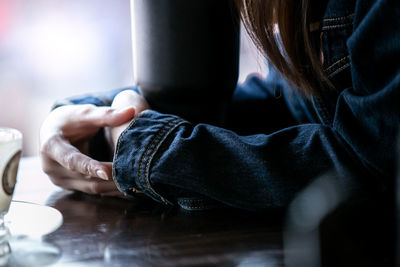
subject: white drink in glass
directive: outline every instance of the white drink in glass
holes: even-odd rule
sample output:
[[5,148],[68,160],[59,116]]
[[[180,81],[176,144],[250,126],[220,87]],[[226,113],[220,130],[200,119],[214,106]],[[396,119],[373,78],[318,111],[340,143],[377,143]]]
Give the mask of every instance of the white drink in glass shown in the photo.
[[4,216],[8,211],[14,190],[18,168],[22,147],[22,134],[17,130],[9,128],[4,128],[0,127],[0,179],[1,177],[0,188],[0,242],[8,237],[8,230],[4,224]]

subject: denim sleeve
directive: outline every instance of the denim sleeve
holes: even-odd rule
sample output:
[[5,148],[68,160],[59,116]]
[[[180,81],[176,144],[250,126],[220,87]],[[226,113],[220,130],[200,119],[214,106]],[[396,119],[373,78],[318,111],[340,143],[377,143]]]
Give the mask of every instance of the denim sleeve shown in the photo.
[[[297,117],[293,113],[288,107],[287,98],[283,95],[288,87],[282,76],[277,73],[275,69],[269,66],[269,72],[266,79],[263,79],[257,75],[252,75],[248,76],[245,82],[237,86],[234,92],[228,116],[228,120],[226,128],[230,129],[241,135],[248,135],[258,133],[271,133],[279,129],[285,128],[294,125],[298,123]],[[254,123],[255,120],[261,122],[266,121],[268,123]]]
[[400,1],[394,0],[383,0],[379,1],[365,0],[357,1],[354,23],[354,32],[347,42],[351,65],[351,72],[354,86],[342,92],[337,103],[337,110],[333,125],[334,130],[338,132],[364,166],[371,172],[377,173],[382,179],[386,179],[388,173],[394,173],[395,144],[400,120]]
[[[132,195],[138,190],[158,201],[167,204],[179,203],[183,198],[186,202],[184,207],[193,210],[207,208],[209,204],[204,204],[204,199],[210,199],[238,208],[257,211],[262,211],[285,207],[297,192],[317,176],[333,167],[344,178],[357,164],[346,152],[346,146],[338,135],[331,128],[317,124],[308,124],[290,127],[268,135],[262,134],[243,136],[229,130],[205,124],[192,125],[178,117],[158,113],[154,111],[147,111],[133,121],[121,135],[116,148],[113,169],[113,178],[121,191]],[[351,188],[355,186],[352,180],[343,179],[342,183]]]
[[[120,190],[128,194],[134,194],[138,189],[156,200],[167,204],[182,203],[189,209],[201,209],[209,207],[202,200],[211,199],[226,205],[249,210],[262,211],[278,208],[286,207],[296,193],[317,177],[329,171],[333,172],[343,187],[350,191],[362,192],[367,191],[384,193],[387,180],[394,177],[395,142],[400,122],[400,12],[400,2],[396,0],[359,0],[356,7],[354,32],[347,42],[351,65],[352,87],[344,90],[337,100],[335,115],[332,124],[308,123],[286,127],[279,130],[272,128],[273,132],[244,135],[231,130],[203,124],[192,125],[178,117],[158,113],[154,111],[146,112],[133,121],[120,137],[114,154],[113,177]],[[254,119],[250,113],[247,119]]]

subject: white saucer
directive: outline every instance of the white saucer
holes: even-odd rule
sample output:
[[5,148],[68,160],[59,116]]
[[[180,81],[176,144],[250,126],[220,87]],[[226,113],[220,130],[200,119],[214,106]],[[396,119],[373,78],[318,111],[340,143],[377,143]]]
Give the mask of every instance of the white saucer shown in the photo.
[[12,201],[8,212],[5,217],[5,222],[9,229],[11,236],[18,236],[39,237],[50,233],[56,230],[61,226],[63,221],[63,217],[61,213],[57,210],[51,207],[26,202],[16,201]]

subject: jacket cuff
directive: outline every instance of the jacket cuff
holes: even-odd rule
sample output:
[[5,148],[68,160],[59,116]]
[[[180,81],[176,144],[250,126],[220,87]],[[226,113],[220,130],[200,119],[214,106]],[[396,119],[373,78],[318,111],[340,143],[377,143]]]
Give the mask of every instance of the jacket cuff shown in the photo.
[[152,161],[162,155],[163,151],[162,146],[166,141],[169,135],[179,126],[188,122],[176,116],[163,114],[150,110],[143,112],[131,122],[127,128],[122,132],[118,140],[115,150],[113,164],[113,179],[120,191],[128,195],[134,195],[138,191],[142,192],[156,201],[172,205],[172,202],[167,199],[156,191],[150,180]]

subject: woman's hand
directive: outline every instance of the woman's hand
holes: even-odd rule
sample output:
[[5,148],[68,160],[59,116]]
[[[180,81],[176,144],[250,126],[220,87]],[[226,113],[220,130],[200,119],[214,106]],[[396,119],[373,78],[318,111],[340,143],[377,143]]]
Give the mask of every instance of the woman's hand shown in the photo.
[[68,105],[53,110],[47,117],[42,125],[40,132],[40,152],[43,170],[50,178],[54,184],[67,189],[76,190],[92,194],[113,194],[119,192],[111,178],[112,162],[100,162],[87,156],[89,140],[103,127],[117,127],[130,121],[135,116],[135,109],[131,106],[127,106],[123,109],[117,109],[109,107],[97,107],[93,105]]
[[[151,108],[145,98],[141,96],[135,92],[130,90],[126,90],[119,93],[114,99],[112,104],[112,108],[121,109],[134,106],[135,112],[135,117],[141,112]],[[119,126],[113,127],[111,129],[111,137],[114,149],[120,135],[125,128],[129,125],[129,121]]]

